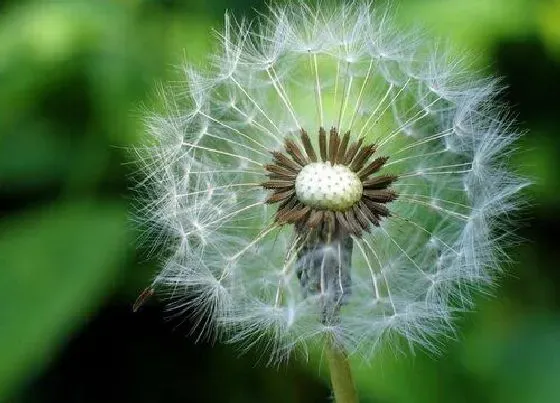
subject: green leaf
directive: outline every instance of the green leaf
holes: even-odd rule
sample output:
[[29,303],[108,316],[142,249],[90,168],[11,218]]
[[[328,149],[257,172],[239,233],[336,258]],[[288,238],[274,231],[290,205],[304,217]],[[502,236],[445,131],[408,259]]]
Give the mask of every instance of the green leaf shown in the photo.
[[[528,0],[468,0],[409,0],[402,8],[403,18],[408,22],[419,22],[421,26],[433,31],[461,48],[473,49],[469,59],[486,57],[496,42],[504,38],[524,37],[532,34],[536,31],[537,9],[535,3]],[[484,66],[488,62],[482,62]]]
[[4,223],[0,228],[0,401],[27,377],[33,375],[30,371],[41,369],[56,353],[57,348],[79,324],[91,316],[100,298],[114,280],[126,254],[127,245],[125,212],[121,205],[113,203],[91,204],[61,204],[49,209],[27,213]]

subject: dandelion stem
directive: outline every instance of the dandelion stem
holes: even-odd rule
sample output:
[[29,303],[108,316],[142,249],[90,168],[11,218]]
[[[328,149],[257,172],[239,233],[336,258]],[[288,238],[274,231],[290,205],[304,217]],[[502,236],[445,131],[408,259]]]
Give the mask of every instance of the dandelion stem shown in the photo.
[[[309,232],[305,233],[300,226],[296,226],[296,231],[301,240],[301,244],[298,254],[297,272],[305,294],[319,293],[321,302],[322,314],[321,320],[324,325],[332,329],[340,325],[340,311],[351,291],[351,280],[350,273],[353,245],[353,239],[343,230],[338,226],[333,229],[328,222]],[[329,332],[325,339],[325,352],[330,372],[335,403],[358,403],[357,396],[347,355],[343,347],[337,343],[333,334]]]
[[358,403],[358,398],[352,375],[351,369],[347,354],[341,348],[331,337],[328,337],[326,341],[326,356],[329,367],[334,399],[335,403]]

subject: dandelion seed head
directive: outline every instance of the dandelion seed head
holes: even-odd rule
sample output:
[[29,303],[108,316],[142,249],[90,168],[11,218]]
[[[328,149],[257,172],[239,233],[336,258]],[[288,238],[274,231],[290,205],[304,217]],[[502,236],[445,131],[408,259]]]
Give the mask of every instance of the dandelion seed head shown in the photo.
[[464,59],[455,57],[444,45],[430,42],[422,32],[404,30],[394,22],[389,9],[355,1],[331,7],[320,3],[313,6],[298,2],[272,8],[252,23],[226,15],[223,30],[216,33],[220,46],[203,67],[184,66],[184,82],[159,92],[165,111],[146,117],[148,141],[134,152],[144,175],[135,188],[140,197],[138,219],[144,222],[150,251],[161,250],[166,262],[152,286],[156,293],[169,299],[170,310],[178,314],[188,313],[194,317],[194,332],[244,344],[247,349],[265,339],[271,349],[270,362],[281,360],[329,335],[349,352],[369,357],[384,346],[395,349],[418,346],[437,352],[441,347],[439,335],[454,336],[454,314],[472,307],[472,294],[492,288],[505,256],[504,247],[512,236],[511,217],[521,203],[519,192],[529,183],[509,169],[507,162],[519,133],[509,111],[496,100],[501,88],[498,80],[473,73]]

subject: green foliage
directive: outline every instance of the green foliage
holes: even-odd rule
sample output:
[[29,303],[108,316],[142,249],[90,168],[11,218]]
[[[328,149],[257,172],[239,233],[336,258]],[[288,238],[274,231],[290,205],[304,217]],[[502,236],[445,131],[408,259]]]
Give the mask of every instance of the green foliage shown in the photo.
[[123,292],[130,298],[152,273],[148,266],[127,278],[122,292],[117,286],[127,274],[126,258],[134,244],[129,229],[126,188],[127,156],[123,149],[133,143],[142,132],[139,107],[149,96],[157,79],[175,73],[171,63],[180,63],[182,45],[192,40],[196,46],[190,46],[189,54],[198,58],[210,41],[206,33],[209,24],[204,17],[175,18],[156,5],[128,2],[96,1],[50,2],[30,1],[7,6],[0,14],[0,105],[0,193],[7,212],[14,211],[0,227],[0,402],[32,376],[40,374],[75,330],[96,314],[96,310],[112,293]]
[[[12,1],[0,6],[0,201],[3,207],[0,228],[0,401],[7,400],[17,389],[45,371],[75,332],[96,314],[97,309],[112,295],[122,295],[129,303],[153,273],[149,264],[139,265],[130,258],[134,237],[128,230],[126,204],[129,168],[124,149],[137,141],[142,132],[140,110],[159,80],[177,79],[176,66],[185,58],[199,62],[213,41],[210,29],[218,26],[226,5],[252,14],[246,1],[213,1],[201,2],[120,0],[72,1]],[[480,402],[537,403],[556,402],[560,393],[560,308],[558,304],[557,246],[540,243],[548,237],[528,228],[522,235],[537,240],[511,252],[519,263],[507,269],[517,277],[508,278],[494,299],[481,301],[479,313],[467,316],[457,341],[445,341],[442,357],[429,358],[420,352],[412,358],[388,352],[370,365],[357,365],[356,379],[363,402]],[[523,127],[532,131],[521,143],[511,162],[537,182],[530,192],[539,204],[526,212],[535,228],[555,229],[558,224],[560,140],[557,135],[558,92],[558,75],[535,74],[543,66],[551,66],[546,72],[560,71],[560,1],[519,0],[402,0],[397,8],[404,20],[427,26],[472,54],[479,65],[501,70],[512,87],[512,101],[518,105]],[[497,63],[505,44],[514,44],[507,65]],[[536,49],[540,58],[526,58],[516,51],[526,45]],[[214,376],[219,377],[221,362],[212,362]],[[269,374],[271,384],[285,373]],[[243,370],[227,381],[235,385]]]
[[80,203],[60,203],[52,208],[47,208],[18,215],[2,224],[0,239],[1,268],[0,274],[0,320],[2,327],[0,338],[0,395],[5,395],[22,374],[31,368],[40,369],[53,355],[61,341],[94,312],[97,302],[111,287],[114,280],[118,277],[127,249],[127,240],[123,216],[123,206],[115,203],[92,204]]
[[537,2],[529,0],[475,0],[463,1],[431,0],[409,0],[403,8],[403,14],[408,21],[421,21],[423,25],[428,27],[450,39],[449,43],[461,46],[466,46],[476,58],[482,57],[487,59],[480,62],[484,65],[488,63],[489,52],[498,40],[502,40],[506,38],[520,38],[534,33],[537,17]]

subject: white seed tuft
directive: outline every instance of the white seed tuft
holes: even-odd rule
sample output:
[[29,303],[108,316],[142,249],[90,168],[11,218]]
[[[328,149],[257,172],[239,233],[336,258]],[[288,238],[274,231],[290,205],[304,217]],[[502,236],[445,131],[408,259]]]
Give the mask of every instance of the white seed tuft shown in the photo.
[[[501,90],[496,79],[479,77],[442,45],[427,42],[424,35],[400,29],[386,8],[351,1],[334,7],[319,1],[315,7],[299,2],[273,8],[256,22],[237,21],[226,15],[224,30],[218,36],[220,47],[203,68],[184,66],[186,87],[172,86],[160,94],[165,111],[147,116],[147,146],[133,150],[144,175],[135,188],[139,196],[138,218],[145,227],[145,241],[151,251],[160,251],[167,261],[152,286],[157,294],[169,296],[173,310],[192,312],[199,332],[252,345],[266,334],[272,348],[271,360],[284,359],[297,347],[303,348],[329,333],[349,352],[371,356],[383,345],[393,346],[399,339],[437,351],[437,335],[453,333],[453,313],[472,306],[472,292],[490,287],[499,273],[505,243],[512,234],[510,218],[520,203],[519,191],[528,183],[509,170],[507,160],[519,135],[506,109],[495,98]],[[317,151],[319,127],[350,133],[349,144],[376,144],[376,155],[390,158],[378,175],[398,176],[391,188],[399,197],[386,205],[390,213],[362,236],[350,239],[351,248],[342,242],[305,248],[293,227],[275,221],[276,205],[266,203],[269,190],[263,188],[272,151],[281,151],[285,141],[305,129]],[[296,197],[307,206],[335,210],[341,220],[363,192],[358,176],[345,167],[317,162],[306,165],[296,177]],[[321,302],[328,298],[343,303],[338,322],[325,324]],[[302,270],[302,262],[311,262],[319,270]]]

